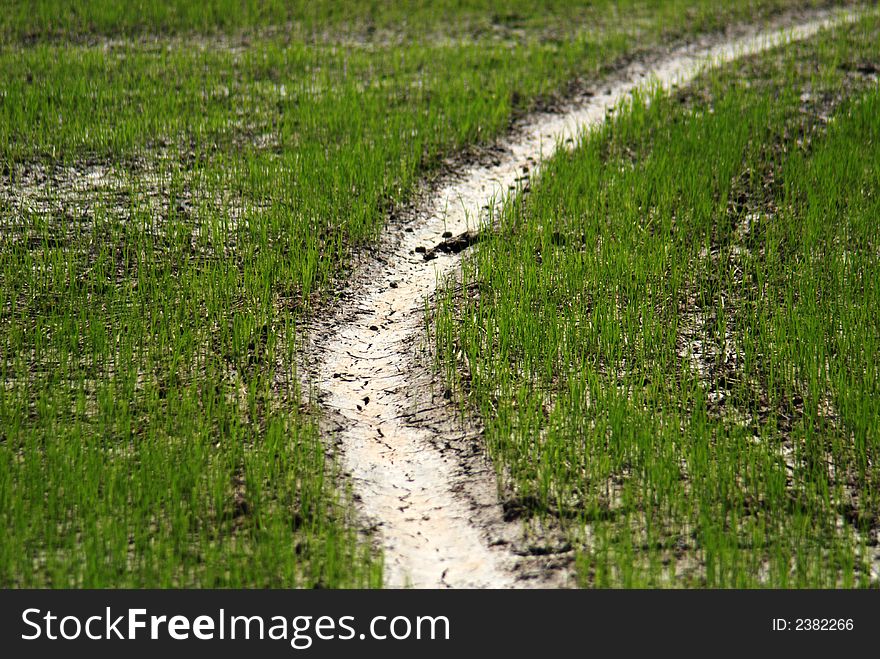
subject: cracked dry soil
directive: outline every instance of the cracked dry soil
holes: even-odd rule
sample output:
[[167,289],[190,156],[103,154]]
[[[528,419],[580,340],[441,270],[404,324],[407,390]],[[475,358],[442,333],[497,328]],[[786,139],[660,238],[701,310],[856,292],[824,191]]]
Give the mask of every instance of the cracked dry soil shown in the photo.
[[602,122],[610,110],[638,89],[655,84],[663,88],[686,84],[704,68],[812,35],[824,27],[856,18],[853,14],[818,12],[800,16],[796,23],[768,31],[749,30],[745,36],[708,45],[683,47],[653,61],[634,62],[599,92],[579,98],[561,112],[532,115],[485,159],[468,165],[433,190],[426,190],[410,219],[389,225],[372,251],[362,254],[335,308],[314,321],[302,348],[305,389],[314,391],[321,409],[324,435],[338,447],[344,469],[351,479],[360,513],[378,532],[384,554],[387,587],[466,587],[475,588],[556,587],[570,584],[571,549],[564,543],[553,543],[552,530],[541,542],[530,544],[521,521],[504,517],[494,470],[485,453],[478,420],[465,420],[433,375],[425,325],[426,304],[443,280],[455,276],[466,250],[491,221],[490,211],[538,171],[542,160],[559,148],[571,148],[583,131]]

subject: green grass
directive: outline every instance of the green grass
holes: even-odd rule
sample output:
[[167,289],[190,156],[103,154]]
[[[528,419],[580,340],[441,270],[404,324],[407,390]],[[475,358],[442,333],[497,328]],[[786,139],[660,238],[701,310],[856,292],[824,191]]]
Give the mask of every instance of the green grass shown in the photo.
[[300,329],[345,275],[351,254],[374,241],[391,211],[447,156],[499,136],[517,114],[564,90],[577,78],[595,78],[624,55],[694,30],[717,28],[737,18],[771,16],[787,2],[649,2],[612,10],[612,3],[535,5],[522,2],[499,14],[484,3],[355,4],[341,14],[336,3],[208,2],[200,12],[183,2],[42,2],[9,4],[0,15],[0,168],[0,586],[379,586],[382,560],[352,518],[349,496],[318,433],[315,411],[303,403],[295,370]]
[[[139,0],[135,2],[110,2],[106,0],[8,0],[0,18],[0,41],[15,42],[52,39],[87,40],[104,36],[139,36],[161,34],[237,34],[275,32],[318,41],[346,39],[369,40],[377,36],[421,40],[443,36],[470,38],[538,36],[559,41],[588,30],[598,33],[619,29],[624,24],[680,35],[691,32],[722,29],[732,20],[757,20],[793,6],[791,0],[750,0],[742,2],[702,0],[603,0],[587,3],[564,0],[510,0],[502,5],[488,0],[410,0],[401,3],[390,0],[352,0],[342,3],[332,0],[205,0],[196,4],[185,0]],[[819,0],[797,3],[802,8],[832,4]]]
[[701,77],[689,91],[639,98],[574,151],[553,157],[527,195],[508,202],[493,232],[465,265],[463,287],[449,287],[438,300],[435,327],[441,366],[485,422],[488,445],[508,492],[536,516],[556,520],[576,544],[578,576],[584,585],[625,586],[803,587],[868,585],[880,518],[878,347],[880,306],[876,285],[880,256],[877,238],[880,92],[876,83],[878,20],[874,17]]

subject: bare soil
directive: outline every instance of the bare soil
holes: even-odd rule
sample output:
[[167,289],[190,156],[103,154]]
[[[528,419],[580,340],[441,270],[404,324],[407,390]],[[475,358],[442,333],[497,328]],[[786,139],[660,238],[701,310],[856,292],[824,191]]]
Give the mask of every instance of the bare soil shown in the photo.
[[511,191],[522,189],[540,168],[540,163],[557,149],[573,147],[582,131],[598,124],[635,90],[653,84],[666,88],[687,84],[702,68],[810,36],[822,28],[853,16],[818,12],[771,31],[750,30],[741,38],[684,46],[668,54],[629,63],[623,71],[597,89],[587,90],[556,112],[544,112],[525,117],[507,139],[466,164],[425,191],[410,212],[399,213],[370,252],[361,254],[348,285],[340,290],[335,306],[315,319],[303,347],[303,372],[314,402],[324,409],[324,432],[339,450],[344,468],[351,477],[360,512],[380,537],[385,558],[387,585],[399,587],[551,587],[571,584],[571,551],[549,528],[545,537],[534,538],[534,528],[523,525],[512,504],[504,505],[482,441],[478,419],[464,419],[432,372],[432,359],[426,329],[426,305],[441,283],[457,273],[466,249],[451,249],[452,236],[472,245],[479,231],[491,226],[491,213]]

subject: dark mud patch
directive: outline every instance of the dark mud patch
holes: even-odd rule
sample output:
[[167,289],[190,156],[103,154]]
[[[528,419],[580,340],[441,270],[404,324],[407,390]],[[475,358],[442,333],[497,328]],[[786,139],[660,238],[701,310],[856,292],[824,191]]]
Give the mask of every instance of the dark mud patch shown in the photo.
[[[480,240],[481,235],[479,231],[474,230],[470,230],[461,233],[456,236],[451,236],[450,232],[444,232],[444,239],[434,247],[426,251],[422,250],[424,253],[423,259],[427,261],[434,259],[440,254],[457,254],[474,245]],[[415,249],[418,253],[419,248]]]

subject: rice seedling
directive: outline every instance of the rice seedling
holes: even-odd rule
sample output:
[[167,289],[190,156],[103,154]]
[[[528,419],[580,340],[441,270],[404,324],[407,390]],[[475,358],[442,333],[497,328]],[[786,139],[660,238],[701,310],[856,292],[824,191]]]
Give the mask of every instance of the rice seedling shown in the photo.
[[876,583],[878,515],[877,298],[869,283],[877,277],[877,103],[877,17],[849,26],[706,74],[688,89],[636,98],[575,150],[550,159],[527,196],[514,197],[464,268],[462,286],[439,296],[434,319],[440,366],[485,421],[489,450],[504,481],[505,496],[532,517],[555,521],[571,539],[582,584],[604,586],[818,587]]
[[791,4],[774,0],[755,2],[596,3],[588,9],[556,1],[545,7],[521,1],[498,13],[487,3],[347,3],[345,14],[332,2],[138,2],[8,2],[0,17],[0,418],[0,584],[19,587],[198,586],[379,586],[383,559],[352,516],[350,494],[318,429],[319,412],[302,394],[296,368],[301,330],[349,271],[352,253],[371,244],[396,207],[411,197],[418,181],[439,171],[447,157],[490,142],[509,128],[515,116],[565,95],[573,81],[595,78],[626,56],[699,30],[719,29],[731,20],[772,16]]

